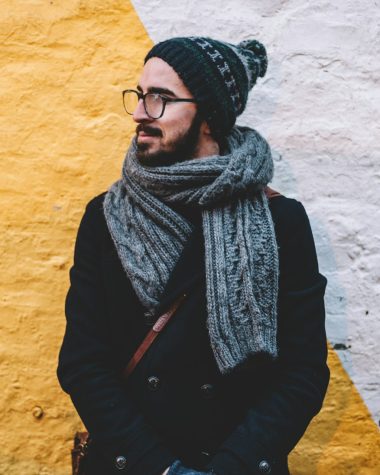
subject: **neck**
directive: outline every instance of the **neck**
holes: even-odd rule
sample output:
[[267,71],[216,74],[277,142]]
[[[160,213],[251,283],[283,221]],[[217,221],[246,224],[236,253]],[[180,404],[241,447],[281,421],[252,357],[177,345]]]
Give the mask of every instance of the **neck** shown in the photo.
[[219,155],[220,153],[220,148],[218,142],[217,142],[210,136],[205,140],[201,141],[195,151],[193,158],[203,158],[208,156]]

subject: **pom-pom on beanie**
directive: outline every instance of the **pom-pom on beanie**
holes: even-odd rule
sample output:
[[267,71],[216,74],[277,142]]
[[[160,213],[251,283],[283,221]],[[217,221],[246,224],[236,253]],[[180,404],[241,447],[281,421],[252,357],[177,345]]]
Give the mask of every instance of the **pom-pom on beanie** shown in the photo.
[[148,53],[145,58],[144,64],[152,57],[160,58],[170,65],[177,73],[197,101],[201,112],[208,123],[213,134],[217,138],[222,137],[228,133],[235,123],[237,116],[243,112],[247,103],[248,93],[256,83],[258,77],[263,77],[267,69],[267,54],[264,46],[256,40],[246,40],[236,45],[218,41],[207,37],[176,37],[156,44]]

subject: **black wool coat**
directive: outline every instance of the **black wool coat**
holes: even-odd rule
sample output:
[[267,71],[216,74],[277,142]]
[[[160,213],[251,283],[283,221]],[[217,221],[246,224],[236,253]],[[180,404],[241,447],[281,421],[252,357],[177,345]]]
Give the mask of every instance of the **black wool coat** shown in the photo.
[[63,390],[69,394],[77,411],[93,439],[87,463],[88,475],[109,475],[123,473],[130,475],[159,475],[176,459],[181,459],[184,464],[199,469],[213,469],[217,475],[288,475],[287,457],[321,407],[329,380],[325,328],[324,294],[327,280],[319,271],[314,242],[308,218],[303,205],[296,200],[280,196],[270,199],[270,206],[279,250],[280,272],[278,307],[278,334],[279,356],[274,362],[263,357],[251,358],[229,375],[223,376],[219,373],[210,345],[206,325],[206,299],[202,227],[196,226],[168,282],[160,307],[163,312],[181,293],[186,292],[187,298],[164,330],[154,342],[127,382],[122,381],[120,374],[153,323],[146,315],[119,260],[106,224],[102,208],[104,194],[92,200],[87,207],[79,228],[75,249],[74,264],[70,272],[71,285],[66,302],[67,326],[59,356],[58,377]]

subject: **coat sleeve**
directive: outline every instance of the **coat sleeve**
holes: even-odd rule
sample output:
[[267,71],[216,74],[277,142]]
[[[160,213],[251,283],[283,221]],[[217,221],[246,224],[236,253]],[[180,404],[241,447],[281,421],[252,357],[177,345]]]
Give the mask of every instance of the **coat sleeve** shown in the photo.
[[106,337],[105,327],[107,324],[104,309],[102,281],[100,270],[101,239],[104,222],[102,218],[101,200],[94,199],[88,206],[80,224],[75,247],[74,264],[70,272],[71,285],[66,300],[66,329],[59,357],[57,375],[62,388],[69,394],[78,413],[90,434],[106,465],[110,467],[108,473],[121,473],[113,466],[117,456],[124,456],[126,460],[124,473],[132,475],[159,475],[176,459],[165,446],[163,442],[146,421],[130,399],[118,373],[117,368],[121,369],[120,364],[113,355],[112,348]]
[[275,376],[270,383],[266,380],[261,383],[268,384],[265,396],[248,410],[241,424],[233,430],[213,458],[209,465],[218,475],[261,475],[267,473],[274,475],[281,473],[275,469],[279,461],[283,462],[302,436],[311,420],[320,410],[326,392],[329,379],[329,371],[326,363],[327,353],[325,321],[324,294],[327,280],[319,271],[315,246],[309,221],[304,208],[300,202],[285,198],[276,198],[286,201],[286,211],[275,220],[277,242],[279,247],[280,263],[280,286],[278,304],[278,334],[279,356],[275,364]]

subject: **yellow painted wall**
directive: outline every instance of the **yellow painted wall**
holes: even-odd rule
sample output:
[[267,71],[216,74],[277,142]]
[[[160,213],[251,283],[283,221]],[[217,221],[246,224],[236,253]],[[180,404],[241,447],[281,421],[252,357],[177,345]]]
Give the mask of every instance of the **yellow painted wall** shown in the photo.
[[64,331],[63,303],[68,286],[68,271],[71,264],[74,239],[84,205],[92,196],[102,191],[119,176],[121,163],[133,128],[123,109],[120,90],[135,84],[144,53],[152,44],[128,0],[45,1],[39,0],[18,2],[0,0],[0,103],[1,163],[0,186],[1,257],[0,264],[1,285],[0,408],[2,414],[0,432],[0,474],[14,475],[67,475],[72,435],[81,425],[68,397],[61,391],[56,378],[57,355]]
[[[0,263],[1,282],[0,405],[2,423],[0,429],[0,475],[68,475],[70,460],[69,453],[74,432],[83,427],[68,397],[60,389],[55,375],[58,352],[64,330],[63,302],[68,286],[68,276],[76,231],[85,203],[93,196],[102,191],[118,177],[123,156],[134,128],[122,109],[121,89],[135,84],[144,54],[152,43],[128,0],[54,1],[31,0],[23,2],[0,0],[0,102],[1,164],[0,187],[1,258]],[[341,367],[336,355],[331,353],[332,381],[324,410],[313,423],[291,459],[292,474],[375,475],[380,464],[380,436],[360,397]]]
[[380,475],[380,435],[379,430],[369,413],[359,394],[341,365],[339,358],[330,347],[328,363],[331,373],[331,378],[323,409],[311,423],[305,435],[290,456],[290,470],[292,475]]

